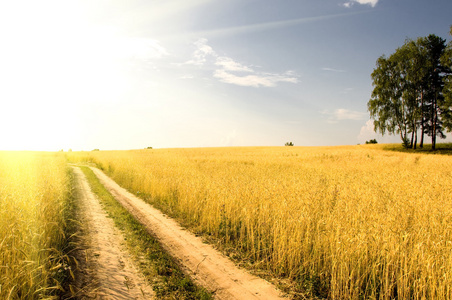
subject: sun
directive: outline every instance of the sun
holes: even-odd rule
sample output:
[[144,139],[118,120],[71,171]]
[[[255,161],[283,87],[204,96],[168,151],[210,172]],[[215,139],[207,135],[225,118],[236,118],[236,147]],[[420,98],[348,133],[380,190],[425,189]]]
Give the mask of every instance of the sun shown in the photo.
[[83,134],[80,130],[82,121],[80,117],[89,107],[90,103],[115,100],[124,90],[128,80],[113,49],[116,42],[115,29],[97,25],[85,15],[90,10],[83,1],[10,1],[1,4],[0,15],[1,35],[4,39],[0,51],[0,78],[2,85],[0,92],[0,129],[1,133],[0,150],[56,150],[69,146]]

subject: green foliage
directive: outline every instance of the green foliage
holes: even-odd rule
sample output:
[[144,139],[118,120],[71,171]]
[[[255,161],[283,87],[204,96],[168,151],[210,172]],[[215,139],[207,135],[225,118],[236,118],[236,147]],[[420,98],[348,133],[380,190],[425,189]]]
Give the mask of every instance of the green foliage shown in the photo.
[[147,149],[154,149],[151,147],[146,147],[148,148],[144,148]]
[[450,44],[446,47],[445,40],[435,35],[431,35],[413,40],[408,40],[389,57],[383,56],[379,57],[375,68],[371,75],[374,88],[368,104],[368,109],[370,116],[374,121],[374,130],[382,134],[399,134],[404,146],[416,148],[418,130],[421,132],[421,148],[424,134],[431,136],[433,150],[436,143],[436,137],[445,138],[443,131],[446,129],[452,132],[452,100],[451,87],[452,45]]
[[286,141],[285,146],[293,146],[295,145],[291,142],[287,142]]
[[378,143],[376,139],[371,139],[371,140],[364,142],[367,144],[377,144]]
[[[450,71],[449,74],[445,77],[444,82],[444,100],[442,112],[445,117],[443,125],[449,132],[452,131],[452,76]],[[444,54],[441,58],[441,62],[444,66],[450,70],[452,69],[452,41],[450,41],[447,46]],[[452,25],[450,28],[450,34],[452,37]]]

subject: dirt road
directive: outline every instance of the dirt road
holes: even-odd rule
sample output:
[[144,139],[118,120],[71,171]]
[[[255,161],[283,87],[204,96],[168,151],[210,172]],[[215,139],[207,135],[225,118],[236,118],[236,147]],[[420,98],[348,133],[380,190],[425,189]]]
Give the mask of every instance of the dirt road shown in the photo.
[[165,216],[161,212],[122,188],[100,170],[92,167],[92,169],[100,181],[121,204],[145,226],[151,234],[159,240],[165,250],[178,260],[183,269],[198,283],[214,293],[216,299],[283,299],[282,294],[272,285],[266,281],[250,274],[244,270],[238,268],[233,262],[209,245],[203,243],[201,239],[183,229],[173,220]]
[[76,184],[75,195],[80,202],[80,207],[78,219],[81,223],[80,245],[76,255],[80,264],[75,272],[77,285],[75,289],[75,298],[80,299],[153,299],[153,290],[145,281],[143,277],[133,264],[123,244],[124,240],[120,232],[116,229],[112,220],[106,214],[95,195],[91,191],[85,176],[79,168],[73,166]]

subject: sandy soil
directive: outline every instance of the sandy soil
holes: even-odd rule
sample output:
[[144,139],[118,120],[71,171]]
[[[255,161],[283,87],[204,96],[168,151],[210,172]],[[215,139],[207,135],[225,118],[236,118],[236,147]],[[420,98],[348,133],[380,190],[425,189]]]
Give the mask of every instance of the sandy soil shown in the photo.
[[119,202],[146,227],[151,234],[159,240],[162,245],[173,257],[177,259],[184,270],[198,283],[214,293],[216,299],[282,299],[282,293],[275,288],[272,284],[237,267],[232,261],[209,245],[203,243],[201,239],[193,234],[181,228],[174,220],[167,217],[159,211],[121,187],[97,168],[91,168],[102,183]]
[[75,298],[80,299],[153,299],[153,290],[145,281],[143,277],[133,264],[124,246],[124,239],[119,231],[115,228],[113,220],[108,217],[96,197],[92,192],[85,176],[79,168],[73,167],[76,183],[76,196],[80,201],[80,210],[78,218],[81,222],[82,227],[78,249],[76,255],[80,264],[75,272],[77,284]]

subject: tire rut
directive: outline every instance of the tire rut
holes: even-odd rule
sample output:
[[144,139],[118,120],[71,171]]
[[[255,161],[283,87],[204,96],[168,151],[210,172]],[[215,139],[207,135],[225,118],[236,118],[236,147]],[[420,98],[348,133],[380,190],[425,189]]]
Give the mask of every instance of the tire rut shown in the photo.
[[237,267],[231,260],[209,245],[203,243],[202,239],[183,229],[178,223],[150,205],[121,187],[97,168],[90,167],[108,191],[139,221],[147,228],[148,232],[158,239],[164,249],[177,260],[184,271],[198,283],[213,293],[216,299],[284,299],[282,293],[272,284]]
[[78,259],[79,263],[75,273],[76,284],[74,298],[79,299],[153,299],[153,291],[132,261],[123,244],[124,240],[121,233],[115,226],[113,220],[109,218],[91,189],[85,176],[79,168],[73,167],[76,184],[75,192],[80,206],[78,218],[81,222],[81,234],[78,249],[75,255]]

